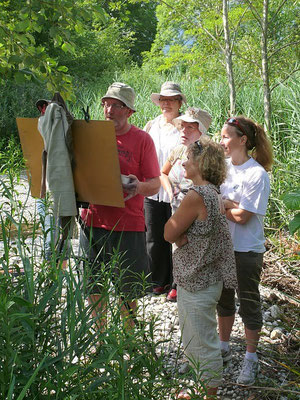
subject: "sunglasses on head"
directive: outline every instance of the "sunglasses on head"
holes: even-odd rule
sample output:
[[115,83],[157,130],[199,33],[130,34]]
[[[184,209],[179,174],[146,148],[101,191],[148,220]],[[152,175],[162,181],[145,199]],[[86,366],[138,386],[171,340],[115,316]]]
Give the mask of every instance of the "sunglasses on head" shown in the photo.
[[233,126],[236,126],[243,134],[247,136],[239,122],[236,118],[228,118],[225,123],[226,124]]
[[196,140],[198,141],[195,141],[195,143],[197,146],[201,154],[202,150],[203,152],[203,147],[201,143],[200,144],[200,140]]

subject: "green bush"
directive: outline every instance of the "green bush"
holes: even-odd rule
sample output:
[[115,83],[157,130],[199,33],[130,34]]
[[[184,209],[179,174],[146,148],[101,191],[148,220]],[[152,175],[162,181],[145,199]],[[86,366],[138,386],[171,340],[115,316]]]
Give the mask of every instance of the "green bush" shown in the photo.
[[41,98],[46,98],[47,100],[50,96],[48,91],[43,87],[30,82],[22,85],[9,81],[7,81],[0,85],[0,107],[1,111],[0,118],[0,141],[6,144],[10,138],[15,138],[18,140],[16,121],[16,117],[38,117],[38,111],[35,105],[36,101]]
[[289,210],[295,213],[294,217],[290,220],[289,225],[289,229],[291,234],[293,234],[298,231],[299,231],[300,227],[300,188],[298,187],[292,191],[284,193],[281,197],[281,199],[284,203],[288,210]]

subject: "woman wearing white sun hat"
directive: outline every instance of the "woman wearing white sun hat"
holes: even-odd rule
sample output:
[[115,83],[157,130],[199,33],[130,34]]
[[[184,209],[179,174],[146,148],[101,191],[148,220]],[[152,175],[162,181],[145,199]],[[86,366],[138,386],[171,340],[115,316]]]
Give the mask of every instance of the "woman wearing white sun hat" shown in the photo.
[[[171,215],[170,199],[167,192],[162,187],[158,194],[145,199],[145,215],[147,231],[146,230],[147,249],[154,288],[152,293],[159,294],[167,292],[171,289],[172,281],[172,254],[171,245],[165,241],[163,235],[164,229],[164,225]],[[180,110],[182,103],[186,103],[186,98],[178,84],[171,81],[166,81],[161,87],[160,93],[152,93],[150,98],[154,104],[160,107],[162,113],[157,117],[146,124],[144,130],[148,132],[154,141],[159,162],[160,168],[164,165],[172,149],[180,143],[180,133],[173,123],[174,119],[180,116]]]

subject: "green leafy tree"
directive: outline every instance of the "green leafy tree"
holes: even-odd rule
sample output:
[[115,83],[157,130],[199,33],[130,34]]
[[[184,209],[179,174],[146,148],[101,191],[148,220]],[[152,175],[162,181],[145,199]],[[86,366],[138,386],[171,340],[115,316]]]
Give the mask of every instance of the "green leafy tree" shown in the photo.
[[35,0],[0,0],[0,77],[1,81],[14,80],[18,83],[24,83],[30,81],[45,83],[49,91],[59,90],[67,99],[72,92],[72,76],[87,79],[99,77],[103,72],[120,69],[134,61],[141,62],[141,51],[149,50],[155,35],[156,25],[155,8],[157,2],[136,5],[134,1],[123,2],[115,1],[79,0],[75,2],[70,0],[39,1]]
[[46,82],[49,91],[58,90],[67,97],[71,92],[71,84],[72,80],[67,68],[63,62],[63,57],[57,58],[55,50],[59,49],[65,55],[76,56],[76,48],[72,36],[72,32],[83,34],[89,21],[104,16],[102,8],[94,1],[88,1],[80,0],[75,3],[70,0],[40,1],[36,0],[26,1],[6,0],[0,2],[0,80],[14,79],[18,83],[30,81]]
[[150,53],[145,54],[145,63],[150,62],[160,70],[169,71],[179,69],[187,71],[192,75],[200,77],[206,83],[221,75],[225,75],[225,60],[224,56],[225,52],[224,31],[222,18],[223,14],[223,6],[222,2],[215,0],[210,1],[180,0],[162,0],[157,8],[157,17],[158,21],[157,34]]
[[150,50],[152,43],[155,39],[157,22],[156,15],[156,9],[158,1],[148,0],[142,2],[139,0],[126,0],[128,1],[113,0],[109,1],[101,0],[100,4],[110,17],[112,23],[116,23],[120,30],[121,36],[125,36],[130,35],[132,40],[130,48],[130,54],[133,61],[140,65],[142,62],[142,52]]
[[[220,75],[225,77],[226,72],[233,99],[235,87],[239,90],[245,83],[260,80],[264,90],[265,118],[266,126],[270,131],[271,92],[279,85],[299,69],[299,32],[296,28],[299,22],[297,11],[299,5],[296,1],[280,0],[275,0],[271,2],[267,0],[234,0],[221,2],[216,0],[160,0],[157,10],[158,25],[156,37],[150,52],[145,54],[145,64],[149,64],[158,71],[187,71],[191,75],[199,77],[200,84],[202,89]],[[231,85],[228,68],[231,62],[231,75],[235,77]],[[225,13],[225,8],[228,15],[227,21],[221,20]],[[231,113],[234,108],[234,101],[231,101]]]
[[[271,129],[271,93],[279,84],[287,79],[299,69],[299,52],[298,45],[300,41],[299,35],[294,28],[299,22],[299,18],[296,11],[299,7],[299,3],[295,1],[279,0],[272,1],[266,0],[246,0],[244,5],[248,7],[254,22],[251,32],[260,38],[258,51],[254,58],[256,65],[258,65],[260,76],[262,80],[264,103],[264,113],[265,127],[269,132]],[[289,60],[289,64],[285,62],[287,56]]]

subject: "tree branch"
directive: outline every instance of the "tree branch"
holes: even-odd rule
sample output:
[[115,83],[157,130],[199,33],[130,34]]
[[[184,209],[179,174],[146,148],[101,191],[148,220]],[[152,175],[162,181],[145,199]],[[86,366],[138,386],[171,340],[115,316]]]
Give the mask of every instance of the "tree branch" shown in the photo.
[[244,16],[246,12],[249,8],[249,5],[244,11],[239,20],[237,25],[236,26],[233,32],[233,34],[231,42],[232,46],[231,44],[230,53],[234,52],[233,51],[234,45],[235,44],[235,40],[237,33],[239,27]]
[[274,14],[269,22],[271,24],[273,21],[277,16],[277,15],[281,9],[288,0],[283,0],[281,4],[278,7]]
[[165,1],[163,0],[159,0],[159,2],[165,5],[173,10],[185,20],[190,23],[193,23],[193,25],[199,25],[202,30],[214,41],[216,42],[216,43],[219,47],[221,51],[225,54],[225,50],[221,45],[215,36],[208,31],[202,24],[200,20],[198,22],[194,22],[192,21],[180,12],[179,12],[172,6]]
[[298,41],[288,43],[275,50],[273,53],[268,56],[268,60],[283,49],[290,46],[295,45],[299,43],[300,43],[300,40],[296,40]]
[[250,64],[254,65],[256,67],[260,70],[261,70],[261,68],[260,64],[252,60],[248,59],[244,57],[239,54],[238,55],[234,54],[241,60],[243,60]]
[[277,87],[282,84],[287,80],[296,72],[300,70],[300,68],[296,68],[291,72],[286,76],[286,77],[276,84],[274,85],[270,88],[270,92],[271,92]]
[[254,17],[257,21],[259,24],[261,28],[262,29],[263,29],[262,20],[262,19],[259,14],[259,13],[256,8],[255,8],[250,0],[246,0],[249,5],[250,8]]

